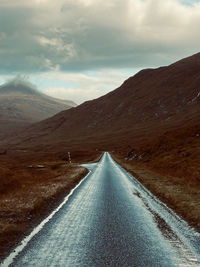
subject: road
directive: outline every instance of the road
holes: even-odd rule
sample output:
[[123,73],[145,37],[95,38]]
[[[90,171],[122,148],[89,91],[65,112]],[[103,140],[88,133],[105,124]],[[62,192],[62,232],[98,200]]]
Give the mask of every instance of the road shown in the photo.
[[147,190],[135,179],[129,175],[126,171],[116,164],[108,153],[105,153],[100,162],[96,164],[85,165],[91,172],[74,191],[70,194],[62,205],[42,224],[38,230],[24,241],[4,262],[1,266],[35,266],[39,267],[62,266],[72,266],[89,267],[110,266],[151,267],[164,266],[168,267],[179,266],[200,266],[200,235],[191,228],[175,214]]

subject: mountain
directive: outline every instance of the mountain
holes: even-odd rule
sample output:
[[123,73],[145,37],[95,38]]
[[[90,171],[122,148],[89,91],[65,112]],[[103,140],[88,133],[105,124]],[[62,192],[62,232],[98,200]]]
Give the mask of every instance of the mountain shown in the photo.
[[0,122],[1,126],[0,131],[0,137],[22,127],[24,127],[30,124],[38,121],[43,120],[54,115],[59,112],[71,108],[77,105],[71,101],[67,101],[56,99],[41,93],[35,89],[32,85],[19,79],[14,79],[14,80],[1,86],[0,87]]
[[64,149],[72,147],[81,148],[113,149],[125,146],[137,146],[146,142],[162,134],[167,131],[177,129],[181,127],[199,122],[200,116],[200,53],[192,56],[165,67],[161,67],[156,69],[146,69],[141,71],[124,82],[120,87],[104,96],[94,100],[86,102],[79,106],[62,112],[48,119],[32,125],[18,135],[9,140],[10,144],[14,144],[20,147],[38,147],[53,150],[60,149]]

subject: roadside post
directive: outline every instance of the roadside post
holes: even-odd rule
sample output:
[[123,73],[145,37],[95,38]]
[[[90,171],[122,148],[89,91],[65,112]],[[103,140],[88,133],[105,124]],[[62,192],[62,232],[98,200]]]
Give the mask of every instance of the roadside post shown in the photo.
[[71,155],[69,151],[68,153],[68,158],[70,164],[71,162]]

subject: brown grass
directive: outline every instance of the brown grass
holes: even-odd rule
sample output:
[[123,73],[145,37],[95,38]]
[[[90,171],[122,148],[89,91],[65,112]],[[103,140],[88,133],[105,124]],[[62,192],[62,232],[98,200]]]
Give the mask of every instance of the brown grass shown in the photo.
[[118,156],[114,155],[114,159],[120,164],[135,177],[144,185],[155,195],[161,200],[174,210],[182,217],[187,221],[188,221],[190,225],[195,227],[200,232],[200,202],[199,185],[197,188],[196,184],[188,184],[183,181],[185,180],[180,180],[180,178],[173,176],[166,175],[162,175],[154,170],[154,171],[150,170],[145,166],[141,164],[135,164],[128,162],[128,163]]
[[[116,160],[129,171],[134,175],[151,191],[162,200],[166,203],[191,224],[200,230],[200,135],[200,125],[195,125],[190,127],[184,128],[171,132],[167,133],[154,141],[136,149],[135,151],[136,157],[131,160],[124,160],[127,155],[127,151],[121,151],[114,155]],[[142,154],[142,158],[137,158]]]
[[200,125],[189,128],[184,128],[178,131],[168,133],[160,138],[152,147],[149,151],[149,155],[146,159],[146,164],[152,168],[158,170],[165,175],[166,172],[171,175],[176,176],[183,180],[188,184],[192,183],[198,185],[199,187],[200,181]]
[[[34,225],[39,223],[52,209],[56,207],[63,198],[80,180],[88,172],[85,168],[78,166],[74,163],[70,164],[65,160],[62,160],[62,155],[40,154],[29,154],[25,152],[16,152],[16,151],[4,156],[0,157],[0,230],[0,259],[3,259],[9,252],[19,241],[24,235],[29,233]],[[85,161],[91,161],[98,160],[100,156],[100,153],[75,151],[72,155],[74,160],[78,162]],[[37,165],[43,165],[45,168],[38,168]],[[34,166],[31,168],[27,166]]]

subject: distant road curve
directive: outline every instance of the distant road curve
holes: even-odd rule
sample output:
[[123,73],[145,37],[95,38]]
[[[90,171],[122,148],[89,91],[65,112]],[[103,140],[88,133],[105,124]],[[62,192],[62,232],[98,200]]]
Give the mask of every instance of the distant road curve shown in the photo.
[[91,172],[64,201],[57,210],[52,213],[47,220],[42,223],[39,228],[11,253],[0,266],[33,266],[37,267],[64,266],[96,267],[105,266],[155,267],[159,266],[163,267],[184,266],[200,266],[200,234],[190,227],[161,202],[156,198],[135,179],[126,172],[125,170],[115,163],[109,154],[105,153],[100,162],[96,164],[91,164],[85,165]]

